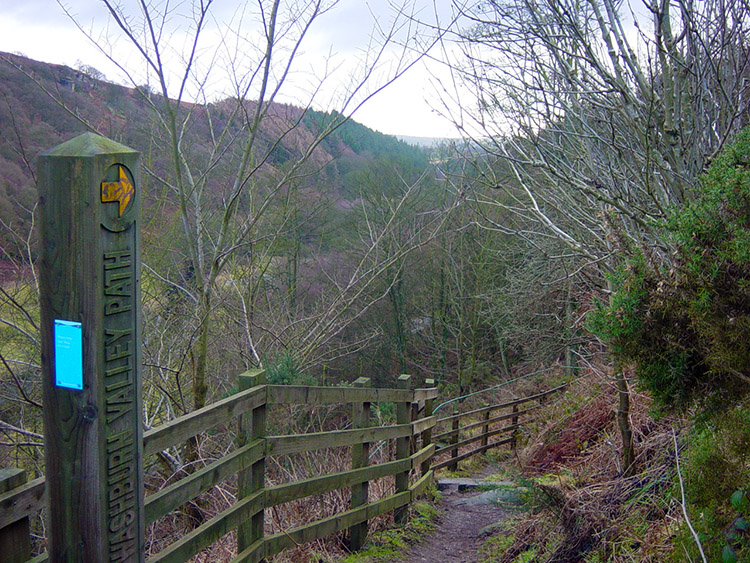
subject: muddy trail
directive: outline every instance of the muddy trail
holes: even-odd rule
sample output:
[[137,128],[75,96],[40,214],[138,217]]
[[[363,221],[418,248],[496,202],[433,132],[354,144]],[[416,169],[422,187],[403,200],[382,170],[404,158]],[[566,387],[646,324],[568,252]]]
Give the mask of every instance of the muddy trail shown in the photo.
[[450,479],[439,482],[442,497],[438,505],[442,513],[435,531],[420,542],[411,546],[401,558],[399,563],[474,563],[479,560],[480,548],[486,539],[496,531],[508,517],[518,512],[519,507],[523,504],[521,491],[512,483],[500,483],[469,479]]

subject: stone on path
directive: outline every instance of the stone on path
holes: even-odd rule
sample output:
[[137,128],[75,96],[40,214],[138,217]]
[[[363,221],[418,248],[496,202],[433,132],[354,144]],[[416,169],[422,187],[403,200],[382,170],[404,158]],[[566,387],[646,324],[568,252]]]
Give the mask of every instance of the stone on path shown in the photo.
[[437,480],[437,487],[440,491],[453,489],[454,490],[463,491],[469,489],[480,487],[510,487],[514,486],[514,483],[510,481],[494,481],[481,479],[463,478],[445,478]]

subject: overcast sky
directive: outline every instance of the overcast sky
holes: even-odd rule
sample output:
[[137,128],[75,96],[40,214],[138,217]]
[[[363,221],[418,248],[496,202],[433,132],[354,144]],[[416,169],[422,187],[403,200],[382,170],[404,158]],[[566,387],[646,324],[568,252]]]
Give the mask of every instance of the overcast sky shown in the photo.
[[[337,6],[321,17],[311,29],[295,68],[285,101],[303,100],[313,84],[315,75],[322,76],[330,68],[336,69],[326,87],[320,92],[318,105],[320,109],[335,109],[337,92],[356,74],[356,61],[360,60],[367,47],[374,20],[386,28],[395,17],[386,0],[340,0]],[[81,63],[95,67],[114,82],[127,84],[126,78],[84,35],[63,12],[56,0],[0,0],[0,51],[20,53],[37,60],[74,67]],[[434,109],[442,107],[435,86],[435,78],[446,79],[446,71],[439,63],[425,61],[419,63],[365,104],[354,116],[356,120],[372,128],[388,134],[430,137],[458,137],[455,127]],[[108,19],[98,0],[68,0],[65,4],[83,27],[98,37],[105,33]],[[216,34],[230,20],[238,21],[237,0],[216,0],[217,12],[211,26]],[[421,19],[434,21],[436,4],[444,22],[450,18],[450,0],[415,0],[423,4],[416,14]],[[117,58],[136,75],[142,67],[137,56],[125,54],[126,41],[120,40],[113,48],[124,53]],[[375,75],[376,83],[382,82],[394,66],[395,52],[390,63],[382,63]],[[429,33],[413,27],[401,31],[402,38],[410,33],[424,39]],[[177,50],[181,42],[179,32],[174,30],[170,40]],[[220,79],[211,84],[215,91],[229,89]],[[210,47],[203,56],[209,61],[214,51]],[[126,5],[133,0],[122,0]]]

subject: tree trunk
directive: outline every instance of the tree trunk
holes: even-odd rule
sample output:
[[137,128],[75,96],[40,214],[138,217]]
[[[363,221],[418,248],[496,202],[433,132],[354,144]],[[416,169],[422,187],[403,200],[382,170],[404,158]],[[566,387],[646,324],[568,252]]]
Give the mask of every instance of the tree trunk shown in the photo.
[[626,477],[632,475],[635,456],[632,434],[632,430],[629,418],[630,405],[628,384],[623,369],[619,364],[615,364],[615,380],[618,391],[619,401],[617,415],[617,421],[623,444],[622,455],[622,475]]
[[567,341],[565,349],[565,369],[568,375],[572,379],[577,373],[577,368],[575,356],[575,338],[574,315],[573,288],[573,284],[572,277],[568,277],[567,284],[567,294],[565,306],[565,317],[567,337]]
[[193,409],[198,410],[206,405],[207,391],[206,377],[207,369],[208,342],[210,322],[210,310],[211,296],[206,292],[202,292],[200,306],[199,305],[200,323],[198,338],[193,349],[193,361],[194,365],[193,382]]
[[[207,392],[206,375],[207,371],[208,337],[210,322],[209,316],[210,304],[210,294],[202,292],[199,306],[200,324],[198,338],[192,350],[193,366],[193,410],[198,410],[206,405]],[[199,458],[199,436],[195,436],[188,439],[185,444],[184,464],[182,469],[186,475],[192,474],[195,470],[195,464]],[[184,505],[183,510],[188,519],[187,525],[193,530],[205,521],[205,516],[201,508],[201,499],[197,499]]]
[[396,350],[398,355],[401,373],[407,373],[407,352],[406,333],[404,325],[405,321],[402,286],[403,281],[399,271],[397,280],[392,284],[388,292],[392,307],[393,312],[394,334],[396,345]]

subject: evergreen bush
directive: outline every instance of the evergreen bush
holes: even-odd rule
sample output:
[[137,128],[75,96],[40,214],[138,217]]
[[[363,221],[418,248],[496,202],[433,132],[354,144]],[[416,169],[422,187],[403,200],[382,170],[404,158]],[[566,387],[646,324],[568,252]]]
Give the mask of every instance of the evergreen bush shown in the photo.
[[676,249],[668,266],[653,266],[640,251],[632,252],[621,268],[609,278],[614,291],[607,303],[599,303],[589,318],[589,328],[607,343],[614,356],[620,361],[634,363],[639,380],[662,406],[683,407],[697,400],[727,406],[750,390],[750,216],[750,127],[740,133],[734,143],[722,152],[702,179],[700,191],[693,200],[681,208],[672,210],[664,226]]

